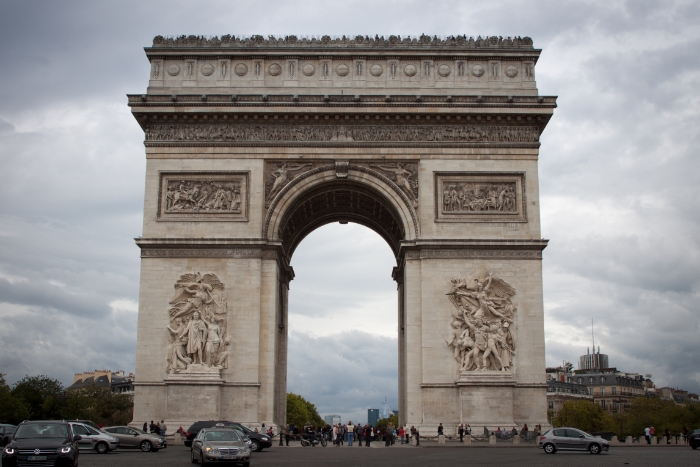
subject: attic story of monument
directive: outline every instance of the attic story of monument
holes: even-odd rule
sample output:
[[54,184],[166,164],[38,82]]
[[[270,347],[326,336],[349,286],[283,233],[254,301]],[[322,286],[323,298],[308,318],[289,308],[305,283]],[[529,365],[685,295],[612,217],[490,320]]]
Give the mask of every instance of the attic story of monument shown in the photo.
[[556,97],[539,95],[534,75],[540,52],[529,38],[409,37],[245,38],[227,35],[219,38],[157,36],[145,50],[151,66],[147,92],[127,96],[132,113],[143,130],[147,162],[143,233],[136,241],[142,257],[133,424],[164,418],[175,427],[204,419],[230,419],[256,426],[286,423],[288,292],[294,273],[291,263],[296,246],[313,230],[331,222],[355,222],[373,230],[386,240],[397,260],[391,274],[397,284],[399,407],[400,421],[429,431],[441,423],[447,427],[469,422],[473,427],[547,424],[541,259],[548,241],[541,239],[538,170],[540,138],[556,107]]

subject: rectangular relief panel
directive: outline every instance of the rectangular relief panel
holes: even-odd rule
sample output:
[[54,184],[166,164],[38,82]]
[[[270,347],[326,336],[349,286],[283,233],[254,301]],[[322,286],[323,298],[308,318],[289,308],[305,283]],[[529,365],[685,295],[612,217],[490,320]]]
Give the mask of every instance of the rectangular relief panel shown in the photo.
[[504,222],[508,223],[527,222],[525,184],[525,172],[434,172],[435,194],[435,222]]
[[159,172],[159,193],[157,221],[248,221],[249,193],[249,183],[250,171],[189,171],[187,172]]

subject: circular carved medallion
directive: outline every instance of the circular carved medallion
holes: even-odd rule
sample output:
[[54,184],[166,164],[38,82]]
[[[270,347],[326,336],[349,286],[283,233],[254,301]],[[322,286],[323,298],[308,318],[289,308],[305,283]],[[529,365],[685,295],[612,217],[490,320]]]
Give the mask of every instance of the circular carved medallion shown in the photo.
[[518,68],[512,65],[510,65],[505,69],[505,73],[508,77],[513,78],[515,78],[517,75],[519,70],[518,69]]
[[350,70],[348,66],[344,64],[339,64],[336,69],[336,73],[340,76],[347,76]]
[[377,77],[381,76],[383,72],[383,68],[380,64],[375,64],[370,67],[370,72],[373,76]]
[[234,68],[234,72],[239,76],[244,76],[248,73],[248,68],[246,64],[242,63],[238,63]]
[[404,74],[409,77],[415,76],[417,72],[417,67],[413,65],[408,65],[404,67]]
[[177,76],[180,72],[180,66],[176,64],[172,64],[168,67],[167,71],[170,76]]
[[312,76],[315,72],[315,66],[310,63],[306,63],[302,68],[302,73],[307,76]]
[[206,76],[209,76],[213,74],[215,70],[214,66],[210,64],[206,64],[201,67],[201,73]]
[[451,67],[445,64],[443,64],[439,66],[437,71],[440,76],[445,77],[449,76],[451,72]]
[[471,70],[473,75],[478,78],[484,75],[485,71],[484,67],[480,65],[474,65]]
[[272,76],[276,76],[280,75],[282,71],[282,67],[278,64],[276,63],[272,63],[268,68],[268,73]]

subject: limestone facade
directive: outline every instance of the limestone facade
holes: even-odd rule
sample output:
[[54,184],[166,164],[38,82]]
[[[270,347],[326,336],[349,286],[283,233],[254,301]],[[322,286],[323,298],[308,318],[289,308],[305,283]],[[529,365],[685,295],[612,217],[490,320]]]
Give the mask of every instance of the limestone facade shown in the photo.
[[286,421],[287,301],[294,248],[314,229],[331,222],[355,222],[373,229],[385,239],[397,257],[393,275],[398,287],[399,411],[401,422],[431,430],[441,423],[448,428],[465,422],[477,426],[547,425],[541,259],[547,241],[541,239],[538,182],[539,137],[556,107],[556,97],[538,95],[534,75],[539,53],[529,38],[368,38],[274,39],[225,37],[209,39],[192,36],[169,39],[158,36],[146,51],[152,67],[147,93],[128,96],[132,113],[144,131],[147,162],[143,234],[136,241],[142,252],[134,424],[163,418],[175,427],[203,419],[227,419],[251,424],[279,425]]

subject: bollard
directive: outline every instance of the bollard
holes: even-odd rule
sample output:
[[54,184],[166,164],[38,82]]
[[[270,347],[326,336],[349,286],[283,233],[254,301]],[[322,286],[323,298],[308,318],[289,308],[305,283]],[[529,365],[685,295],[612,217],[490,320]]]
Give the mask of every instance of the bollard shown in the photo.
[[438,436],[438,444],[441,445],[445,445],[445,435],[443,434]]
[[667,444],[667,440],[666,436],[664,436],[660,439],[659,444]]
[[513,437],[513,444],[515,445],[519,445],[521,441],[520,436],[517,436],[517,435]]
[[627,436],[625,440],[625,444],[627,445],[631,445],[633,443],[633,439],[632,436]]
[[489,438],[489,444],[495,445],[496,443],[496,436],[494,435],[490,435]]
[[620,444],[619,440],[618,440],[617,436],[612,436],[612,437],[610,441],[611,445],[616,445]]
[[471,435],[465,435],[463,440],[463,444],[466,445],[470,445],[472,444],[472,440]]
[[676,437],[671,437],[670,442],[670,444],[675,445],[679,444],[678,443],[678,438]]

